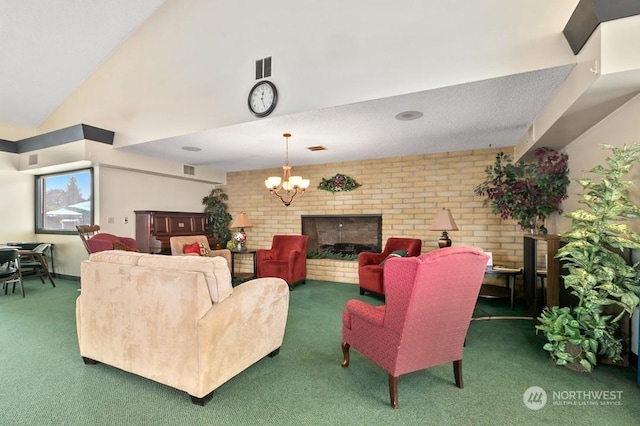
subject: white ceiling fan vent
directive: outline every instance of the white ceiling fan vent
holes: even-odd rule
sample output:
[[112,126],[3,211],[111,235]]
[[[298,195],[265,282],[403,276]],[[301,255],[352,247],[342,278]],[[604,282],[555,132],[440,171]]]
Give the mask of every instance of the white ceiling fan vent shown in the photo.
[[31,154],[33,155],[29,155],[28,160],[28,165],[37,165],[38,163],[38,154]]
[[183,165],[183,174],[185,175],[194,176],[195,174],[195,166],[187,165]]

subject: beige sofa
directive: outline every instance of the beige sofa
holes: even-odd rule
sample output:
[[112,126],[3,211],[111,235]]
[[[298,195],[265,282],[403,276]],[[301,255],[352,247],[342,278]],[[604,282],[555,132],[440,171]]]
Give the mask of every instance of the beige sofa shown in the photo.
[[81,293],[76,302],[77,330],[80,352],[86,364],[104,363],[187,392],[195,403],[203,405],[215,389],[267,355],[273,356],[277,354],[282,343],[288,314],[289,290],[285,281],[277,278],[265,278],[252,280],[233,288],[229,270],[224,257],[168,256],[121,251],[105,251],[91,255],[81,266]]

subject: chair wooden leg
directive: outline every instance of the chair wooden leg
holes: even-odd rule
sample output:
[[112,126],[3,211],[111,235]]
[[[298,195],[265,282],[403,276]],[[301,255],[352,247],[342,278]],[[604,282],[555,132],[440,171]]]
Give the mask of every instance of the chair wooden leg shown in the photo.
[[397,409],[398,407],[398,377],[392,376],[394,375],[389,374],[389,393],[391,405],[393,409]]
[[463,388],[462,371],[462,360],[455,360],[457,361],[453,361],[453,365],[455,381],[458,388]]
[[341,364],[342,368],[348,367],[350,359],[349,356],[349,351],[350,345],[347,343],[343,342],[342,345],[343,361]]

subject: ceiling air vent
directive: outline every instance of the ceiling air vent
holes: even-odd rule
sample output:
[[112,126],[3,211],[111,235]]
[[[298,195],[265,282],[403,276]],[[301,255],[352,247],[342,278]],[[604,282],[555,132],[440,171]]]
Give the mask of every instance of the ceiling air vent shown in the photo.
[[313,146],[307,147],[308,150],[313,151],[320,151],[327,150],[327,148],[321,145],[316,145],[318,146]]
[[38,155],[36,154],[31,154],[33,155],[29,155],[28,160],[28,165],[37,165],[38,163]]
[[195,174],[195,167],[190,165],[183,165],[183,174],[185,175],[194,176]]

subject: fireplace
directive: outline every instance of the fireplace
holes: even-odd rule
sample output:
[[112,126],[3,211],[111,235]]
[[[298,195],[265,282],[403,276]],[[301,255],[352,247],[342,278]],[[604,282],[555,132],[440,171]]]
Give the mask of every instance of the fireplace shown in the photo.
[[364,251],[381,252],[382,215],[315,215],[313,216],[302,216],[302,234],[309,236],[307,254],[329,252],[342,255],[355,255]]

